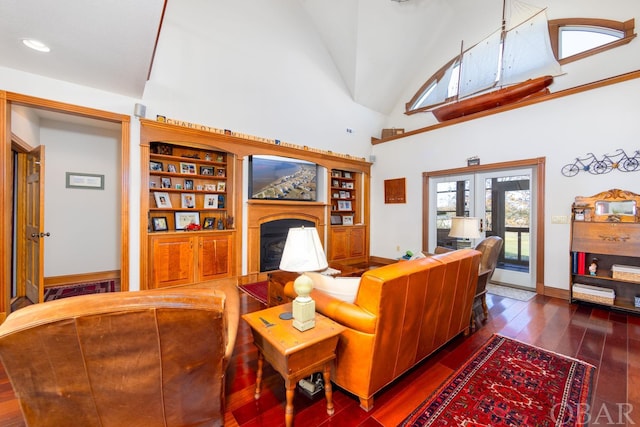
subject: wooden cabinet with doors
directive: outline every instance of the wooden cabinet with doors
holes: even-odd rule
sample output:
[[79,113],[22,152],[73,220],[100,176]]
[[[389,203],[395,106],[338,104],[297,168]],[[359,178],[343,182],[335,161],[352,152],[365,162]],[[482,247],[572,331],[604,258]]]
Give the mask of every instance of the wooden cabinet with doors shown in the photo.
[[365,206],[363,186],[363,174],[358,172],[339,169],[332,169],[330,175],[330,217],[329,240],[327,255],[329,260],[351,263],[367,261],[368,257],[367,227],[365,221],[362,207]]
[[332,261],[338,261],[359,262],[368,260],[367,251],[368,246],[366,240],[367,233],[365,225],[350,226],[332,227],[330,232],[331,234],[329,251]]
[[158,288],[188,284],[228,277],[231,273],[232,245],[231,232],[222,232],[204,234],[197,232],[184,233],[180,235],[151,235],[149,244],[150,262],[150,288]]
[[630,312],[640,313],[640,247],[640,212],[638,208],[640,196],[628,191],[614,189],[588,197],[576,197],[572,210],[570,283],[571,301],[595,303]]

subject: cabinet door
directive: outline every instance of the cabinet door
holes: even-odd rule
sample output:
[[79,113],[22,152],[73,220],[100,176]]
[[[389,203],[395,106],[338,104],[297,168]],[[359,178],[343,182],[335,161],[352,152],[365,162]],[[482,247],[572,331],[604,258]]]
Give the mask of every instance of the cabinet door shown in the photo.
[[334,227],[331,231],[330,252],[330,256],[331,260],[340,260],[345,259],[349,257],[349,235],[346,228],[338,228]]
[[230,273],[231,248],[230,235],[215,235],[213,236],[201,236],[199,239],[199,251],[198,262],[199,268],[198,275],[199,273],[198,281],[204,281],[223,277],[227,277]]
[[151,256],[151,279],[150,288],[158,288],[192,283],[194,280],[194,261],[193,238],[190,236],[168,237],[162,237],[154,236],[151,240],[150,254]]
[[364,257],[366,253],[366,235],[364,227],[356,227],[349,229],[350,233],[349,240],[349,257],[351,258]]

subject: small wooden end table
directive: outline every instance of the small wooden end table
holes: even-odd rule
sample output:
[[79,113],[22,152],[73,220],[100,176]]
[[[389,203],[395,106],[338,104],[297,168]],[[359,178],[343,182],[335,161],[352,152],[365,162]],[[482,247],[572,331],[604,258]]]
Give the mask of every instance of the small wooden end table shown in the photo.
[[332,389],[330,380],[331,362],[336,356],[335,352],[340,333],[346,328],[318,313],[316,315],[314,328],[301,332],[294,328],[292,324],[293,320],[282,320],[279,316],[283,313],[290,313],[292,308],[290,303],[262,310],[241,316],[250,325],[255,345],[259,351],[258,368],[256,380],[255,400],[260,399],[263,365],[265,359],[281,374],[285,381],[286,395],[285,421],[287,427],[293,426],[293,399],[297,381],[319,371],[323,372],[327,414],[333,415]]

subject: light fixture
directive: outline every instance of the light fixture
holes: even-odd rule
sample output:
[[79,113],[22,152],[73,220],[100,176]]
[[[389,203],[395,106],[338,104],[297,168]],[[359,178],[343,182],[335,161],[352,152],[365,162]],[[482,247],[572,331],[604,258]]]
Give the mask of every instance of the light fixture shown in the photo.
[[22,41],[24,45],[30,48],[40,52],[46,52],[44,53],[50,52],[50,48],[45,44],[38,40],[34,39],[23,39]]
[[290,228],[287,237],[283,251],[279,268],[285,271],[296,272],[301,274],[294,282],[294,289],[297,295],[292,303],[293,325],[298,330],[303,331],[313,328],[315,324],[315,303],[310,296],[313,286],[313,280],[303,273],[307,272],[324,270],[329,266],[317,231],[315,227],[300,227],[298,228]]
[[451,217],[451,228],[449,234],[450,237],[465,239],[473,239],[481,237],[481,222],[480,218],[474,217]]

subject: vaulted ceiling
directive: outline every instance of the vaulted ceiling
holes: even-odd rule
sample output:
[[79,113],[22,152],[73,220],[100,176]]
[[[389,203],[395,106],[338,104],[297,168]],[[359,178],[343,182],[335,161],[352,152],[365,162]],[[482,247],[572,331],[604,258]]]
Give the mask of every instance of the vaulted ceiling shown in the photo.
[[[354,101],[376,111],[387,113],[398,103],[400,94],[406,91],[407,84],[425,79],[459,49],[462,40],[478,40],[499,26],[503,0],[268,0],[278,2],[279,7],[302,8],[309,20],[308,31],[314,31],[323,42]],[[156,42],[165,9],[165,0],[3,0],[0,4],[0,66],[6,67],[138,98],[142,97],[153,60]],[[546,4],[553,3],[553,11],[561,16],[595,16],[608,17],[609,3],[568,0],[544,0]],[[20,41],[25,38],[36,38],[51,46],[51,53],[44,54],[27,49]],[[252,0],[234,0],[240,10],[250,11]],[[167,0],[166,13],[171,14],[171,2],[184,0]],[[247,19],[261,19],[256,14],[246,13]],[[189,0],[195,9],[202,0]],[[234,34],[228,34],[229,43],[233,42]],[[214,4],[223,0],[205,0]]]

